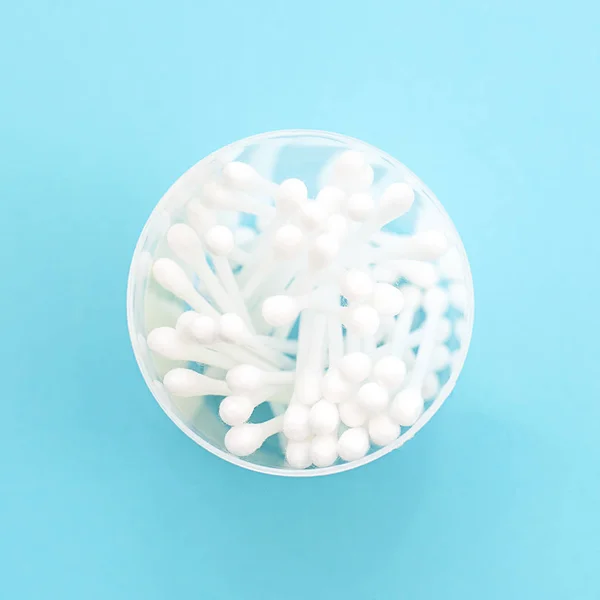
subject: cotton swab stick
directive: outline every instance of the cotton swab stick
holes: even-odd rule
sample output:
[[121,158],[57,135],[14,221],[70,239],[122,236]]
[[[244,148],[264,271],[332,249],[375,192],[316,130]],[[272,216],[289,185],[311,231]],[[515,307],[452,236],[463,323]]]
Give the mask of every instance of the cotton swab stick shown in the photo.
[[219,321],[219,330],[221,338],[229,343],[247,347],[251,349],[259,356],[271,362],[279,368],[286,369],[291,369],[294,365],[294,361],[285,355],[280,351],[272,347],[271,338],[256,336],[249,331],[240,317],[235,314],[229,313],[222,316]]
[[358,460],[366,455],[370,446],[369,436],[366,429],[361,427],[347,429],[340,435],[337,446],[339,457],[348,462]]
[[278,416],[264,422],[255,424],[247,423],[231,428],[225,436],[225,445],[228,451],[237,456],[247,456],[258,450],[263,444],[267,438],[282,431],[283,423],[283,416]]
[[426,314],[425,326],[423,341],[419,347],[415,364],[408,387],[396,395],[390,406],[390,416],[398,424],[402,426],[412,426],[422,413],[424,401],[422,392],[423,382],[429,372],[432,355],[436,347],[435,334],[439,321],[442,317],[448,305],[448,297],[446,292],[438,287],[428,291],[424,297],[424,307]]
[[[304,326],[301,321],[301,335],[299,335],[299,345],[308,344],[306,354],[302,356],[303,361],[297,368],[296,382],[294,396],[297,401],[310,406],[314,405],[320,398],[323,373],[324,350],[327,321],[326,316],[316,314],[311,321],[302,319]],[[310,329],[306,327],[307,322],[311,324]],[[310,337],[307,338],[307,332]]]
[[328,434],[329,435],[315,436],[310,443],[310,457],[311,461],[315,466],[323,468],[330,466],[338,459],[337,445],[338,439],[336,435],[332,434]]
[[235,306],[237,312],[240,314],[252,331],[254,330],[251,318],[249,314],[227,257],[232,254],[235,248],[233,235],[230,229],[223,226],[214,226],[207,231],[205,235],[205,242],[209,250],[213,256],[213,262],[215,269],[224,289],[231,298],[232,302]]
[[219,312],[202,296],[196,291],[193,285],[181,267],[171,259],[165,258],[161,258],[154,263],[152,272],[155,279],[161,286],[191,306],[197,311],[212,316],[219,316]]
[[[435,265],[427,262],[408,259],[401,259],[397,260],[390,260],[380,265],[379,273],[382,273],[383,269],[387,269],[389,275],[387,281],[392,284],[402,277],[413,284],[423,288],[430,288],[436,285],[439,280],[439,275]],[[385,276],[381,275],[379,280],[385,280]]]
[[190,226],[181,223],[172,226],[167,233],[167,241],[170,247],[177,256],[191,267],[196,272],[200,279],[202,284],[206,286],[208,292],[222,311],[231,312],[235,312],[236,308],[235,304],[230,298],[217,277],[212,270],[207,262],[201,240],[196,233]]
[[285,452],[286,460],[290,467],[297,469],[305,469],[312,465],[311,454],[311,442],[306,440],[300,441],[288,441]]
[[191,341],[187,341],[181,337],[175,329],[168,327],[160,327],[151,331],[148,335],[147,339],[148,347],[155,352],[172,360],[192,361],[224,369],[228,369],[233,367],[236,363],[232,359],[219,353],[203,347]]
[[226,379],[227,384],[234,394],[239,395],[253,394],[268,385],[287,385],[293,383],[296,377],[296,371],[276,371],[272,372],[262,370],[252,365],[246,364],[238,364],[227,372]]
[[[223,422],[231,426],[236,426],[241,425],[249,420],[254,410],[257,406],[271,398],[270,402],[281,402],[281,398],[274,394],[273,389],[266,388],[253,396],[227,396],[221,402],[219,408],[219,415]],[[283,402],[284,405],[288,403]]]
[[163,380],[163,383],[166,389],[175,396],[184,397],[191,397],[207,395],[230,395],[231,391],[225,381],[215,379],[201,374],[190,369],[182,368],[176,368],[168,371]]
[[399,235],[383,231],[375,232],[372,237],[373,241],[380,244],[381,250],[377,255],[388,259],[392,259],[435,260],[441,257],[446,251],[448,247],[448,240],[444,234],[435,230],[428,230],[411,235]]

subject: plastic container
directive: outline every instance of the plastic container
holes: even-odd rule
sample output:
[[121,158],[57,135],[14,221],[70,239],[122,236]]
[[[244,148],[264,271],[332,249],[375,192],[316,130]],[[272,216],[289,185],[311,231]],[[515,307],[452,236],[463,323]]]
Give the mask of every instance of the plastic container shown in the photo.
[[[179,178],[158,203],[144,227],[135,249],[129,275],[127,298],[127,314],[129,331],[136,359],[147,385],[164,411],[179,428],[199,445],[223,459],[244,468],[275,475],[306,477],[341,472],[369,463],[398,448],[415,435],[437,411],[453,389],[462,368],[469,346],[473,324],[474,304],[472,281],[468,260],[459,235],[441,204],[424,183],[405,166],[385,153],[359,140],[328,132],[304,130],[266,132],[235,142],[217,151],[200,161]],[[170,225],[185,220],[184,208],[188,201],[196,196],[203,183],[222,169],[227,162],[237,160],[251,164],[261,175],[277,183],[287,178],[298,177],[305,181],[312,198],[327,179],[329,164],[343,150],[355,150],[364,153],[374,170],[374,196],[388,184],[396,181],[408,183],[415,191],[415,202],[410,212],[385,228],[392,233],[410,233],[433,228],[444,232],[453,248],[442,260],[442,269],[450,278],[444,285],[450,286],[462,309],[451,308],[447,316],[454,325],[459,324],[460,337],[454,334],[450,343],[453,354],[452,368],[440,376],[441,387],[435,399],[426,405],[425,411],[413,426],[403,431],[399,438],[384,448],[373,449],[363,458],[350,463],[340,462],[325,468],[294,469],[287,467],[275,436],[253,455],[241,459],[226,451],[223,440],[228,428],[218,417],[218,401],[214,398],[179,398],[170,396],[160,381],[170,368],[187,365],[165,359],[151,352],[146,343],[146,335],[155,327],[172,326],[185,307],[183,303],[166,292],[151,277],[151,266],[157,258],[171,255],[164,237]],[[228,219],[228,225],[234,230],[241,224],[234,213]]]

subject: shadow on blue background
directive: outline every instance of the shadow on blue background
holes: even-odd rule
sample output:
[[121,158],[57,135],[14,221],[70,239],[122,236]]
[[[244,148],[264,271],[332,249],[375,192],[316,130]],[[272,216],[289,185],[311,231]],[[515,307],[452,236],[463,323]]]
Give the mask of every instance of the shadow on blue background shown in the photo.
[[[593,2],[378,1],[358,6],[336,0],[328,2],[63,2],[31,0],[0,6],[0,198],[3,220],[2,362],[4,373],[0,427],[0,597],[8,599],[315,598],[597,599],[600,595],[600,484],[598,348],[598,244],[600,8]],[[139,232],[156,201],[181,173],[212,150],[249,134],[286,127],[324,128],[362,138],[402,160],[434,190],[453,217],[470,255],[476,290],[476,328],[470,354],[456,391],[431,423],[405,448],[367,467],[340,476],[304,481],[269,478],[234,468],[198,448],[166,419],[144,385],[129,348],[124,307],[128,263]]]

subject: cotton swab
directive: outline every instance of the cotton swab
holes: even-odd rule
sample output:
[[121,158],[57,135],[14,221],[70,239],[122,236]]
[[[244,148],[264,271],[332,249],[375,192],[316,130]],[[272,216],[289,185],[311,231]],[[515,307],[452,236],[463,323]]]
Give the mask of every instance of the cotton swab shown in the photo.
[[309,415],[309,423],[313,434],[320,435],[332,434],[336,431],[340,420],[339,413],[337,405],[329,401],[323,399],[318,401],[311,407]]
[[286,385],[294,382],[296,375],[296,371],[276,371],[272,372],[262,370],[250,364],[238,364],[227,372],[226,379],[227,384],[233,393],[237,395],[245,395],[255,393],[265,386],[270,385]]
[[161,327],[153,330],[149,333],[147,339],[148,347],[152,350],[172,360],[188,361],[192,361],[224,369],[232,368],[236,363],[228,357],[181,338],[175,329],[167,327]]
[[340,419],[345,426],[349,427],[359,427],[365,424],[369,416],[365,409],[354,399],[350,399],[340,403],[339,408]]
[[396,391],[404,381],[406,375],[407,369],[405,362],[401,358],[391,355],[380,357],[375,364],[373,368],[373,379],[378,383],[391,392]]
[[202,189],[202,197],[203,203],[211,209],[228,210],[257,215],[269,218],[275,213],[273,207],[262,204],[246,194],[241,193],[235,190],[229,189],[216,181],[210,181],[205,184]]
[[300,179],[287,179],[280,184],[274,194],[275,200],[275,217],[268,229],[262,232],[259,242],[253,253],[254,261],[252,265],[247,265],[240,276],[238,281],[242,287],[261,269],[265,260],[271,256],[273,238],[277,229],[288,221],[307,201],[308,195],[306,185]]
[[172,226],[167,233],[167,242],[175,254],[192,268],[199,277],[201,282],[207,289],[210,295],[221,310],[229,312],[235,312],[236,306],[222,286],[221,283],[208,264],[201,241],[195,231],[188,225],[180,223]]
[[283,423],[283,416],[278,416],[264,422],[256,424],[247,423],[233,427],[226,433],[224,441],[226,447],[229,452],[237,456],[247,456],[253,453],[261,447],[267,438],[282,431]]
[[336,435],[331,434],[327,435],[315,436],[310,443],[310,455],[311,461],[316,467],[324,468],[332,465],[338,458],[337,444],[338,440]]
[[348,462],[358,460],[366,455],[370,447],[369,436],[365,428],[359,427],[348,429],[341,434],[337,446],[339,457]]
[[429,230],[414,234],[409,236],[392,234],[384,231],[375,232],[372,239],[381,246],[381,251],[380,256],[389,260],[400,259],[409,259],[425,261],[435,260],[441,257],[446,251],[448,247],[448,240],[444,234],[435,230]]
[[271,194],[277,189],[277,185],[262,176],[249,164],[237,161],[233,161],[223,166],[223,180],[226,186],[236,190],[248,193],[261,192]]
[[[307,353],[296,367],[296,382],[294,394],[296,400],[310,406],[315,404],[321,396],[324,356],[324,346],[327,322],[326,318],[322,315],[313,315],[310,321],[305,321],[306,313],[302,317],[299,344],[307,344]],[[306,339],[307,331],[310,336],[308,343]]]
[[311,454],[311,441],[289,441],[286,447],[285,454],[286,460],[290,467],[297,469],[305,469],[312,465]]
[[370,357],[366,354],[362,352],[352,352],[354,353],[347,354],[339,361],[338,368],[341,374],[346,380],[352,384],[359,384],[366,380],[370,375],[372,367],[372,362]]
[[[269,361],[281,368],[290,368],[294,366],[294,361],[281,352],[281,348],[295,349],[297,345],[293,342],[279,341],[279,344],[271,338],[266,336],[257,336],[251,333],[239,315],[232,313],[228,313],[220,316],[218,329],[221,339],[229,343],[247,347],[251,349],[264,359]],[[273,348],[278,345],[280,349]]]
[[374,173],[372,168],[367,162],[363,153],[356,151],[345,151],[335,160],[332,166],[332,183],[339,188],[345,191],[352,192],[362,191],[368,189],[372,183],[374,178]]
[[[248,421],[256,407],[269,399],[273,394],[273,389],[265,389],[262,393],[258,393],[253,396],[227,396],[221,402],[219,408],[219,415],[222,421],[228,425],[233,426],[238,426]],[[274,402],[280,400],[276,395],[269,401]]]
[[289,440],[298,441],[302,441],[308,439],[311,435],[311,429],[309,421],[310,413],[310,409],[307,405],[292,401],[287,408],[284,414],[283,429],[284,434]]
[[399,425],[394,422],[387,414],[377,414],[370,419],[368,423],[368,431],[371,441],[378,446],[385,446],[393,442],[399,437],[401,429]]
[[201,313],[205,313],[211,316],[219,316],[219,312],[203,297],[197,292],[192,284],[183,270],[177,263],[170,259],[166,258],[160,258],[154,263],[152,272],[155,279],[165,289],[191,306],[197,311]]
[[215,343],[218,338],[217,320],[206,315],[201,315],[194,311],[186,311],[179,316],[176,325],[176,329],[184,336],[190,337],[204,346],[209,346]]
[[237,300],[242,306],[237,307],[243,314],[246,310],[245,305],[241,300],[241,295],[228,259],[230,259],[239,264],[245,264],[249,259],[250,255],[236,247],[234,235],[230,229],[221,225],[215,225],[207,230],[204,235],[204,242],[207,248],[211,253],[215,270],[225,290]]
[[396,395],[390,406],[390,415],[395,422],[402,426],[412,426],[422,413],[424,401],[422,392],[423,382],[429,371],[432,354],[436,346],[435,333],[438,324],[448,305],[448,297],[446,292],[438,287],[428,291],[425,295],[423,304],[426,314],[424,337],[423,341],[419,347],[415,364],[408,387]]
[[330,367],[323,377],[321,392],[324,398],[331,401],[331,402],[338,403],[342,402],[354,394],[355,386],[342,376],[338,369]]
[[168,371],[163,380],[163,383],[166,389],[175,396],[186,397],[191,397],[207,395],[230,395],[231,391],[225,381],[218,380],[201,374],[190,369],[182,368],[176,368]]
[[384,411],[388,406],[390,399],[388,389],[382,385],[376,382],[368,382],[361,386],[357,393],[356,401],[367,413],[374,414]]
[[315,199],[315,203],[323,207],[327,213],[331,215],[334,214],[339,213],[342,208],[346,195],[344,191],[334,186],[329,185],[322,188],[318,193]]
[[436,285],[439,281],[439,275],[436,267],[432,264],[427,262],[409,259],[402,259],[398,260],[392,260],[388,261],[381,266],[389,272],[388,276],[380,275],[380,279],[389,283],[393,283],[402,278],[407,280],[410,283],[422,288],[430,288]]
[[364,193],[356,193],[349,196],[346,202],[346,213],[351,220],[357,222],[365,222],[373,213],[375,205],[371,195],[363,192]]
[[[435,338],[438,343],[446,342],[450,337],[452,333],[452,326],[450,320],[446,318],[441,318],[435,333]],[[422,342],[424,335],[424,329],[422,325],[420,328],[414,330],[409,333],[407,347],[413,348],[417,346]]]
[[371,299],[371,304],[380,316],[387,317],[395,316],[400,313],[404,305],[404,299],[402,291],[396,287],[387,283],[378,282],[374,286]]

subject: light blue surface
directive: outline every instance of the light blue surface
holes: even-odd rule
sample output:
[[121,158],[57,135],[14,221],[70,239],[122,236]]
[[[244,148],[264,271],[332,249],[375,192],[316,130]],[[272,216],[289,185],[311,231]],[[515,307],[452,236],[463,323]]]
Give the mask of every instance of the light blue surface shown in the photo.
[[[10,600],[299,599],[598,599],[600,595],[600,314],[598,300],[600,156],[600,7],[594,0],[568,2],[455,0],[352,3],[347,1],[259,2],[20,0],[0,5],[0,171],[2,295],[0,302],[3,376],[0,427],[0,598]],[[476,326],[469,358],[454,394],[423,432],[403,449],[363,469],[330,478],[291,480],[263,476],[231,466],[195,446],[163,414],[144,385],[130,349],[125,320],[125,290],[129,259],[144,221],[165,190],[186,169],[213,149],[253,133],[288,127],[322,128],[365,139],[403,161],[435,191],[455,221],[470,255],[476,290]]]

